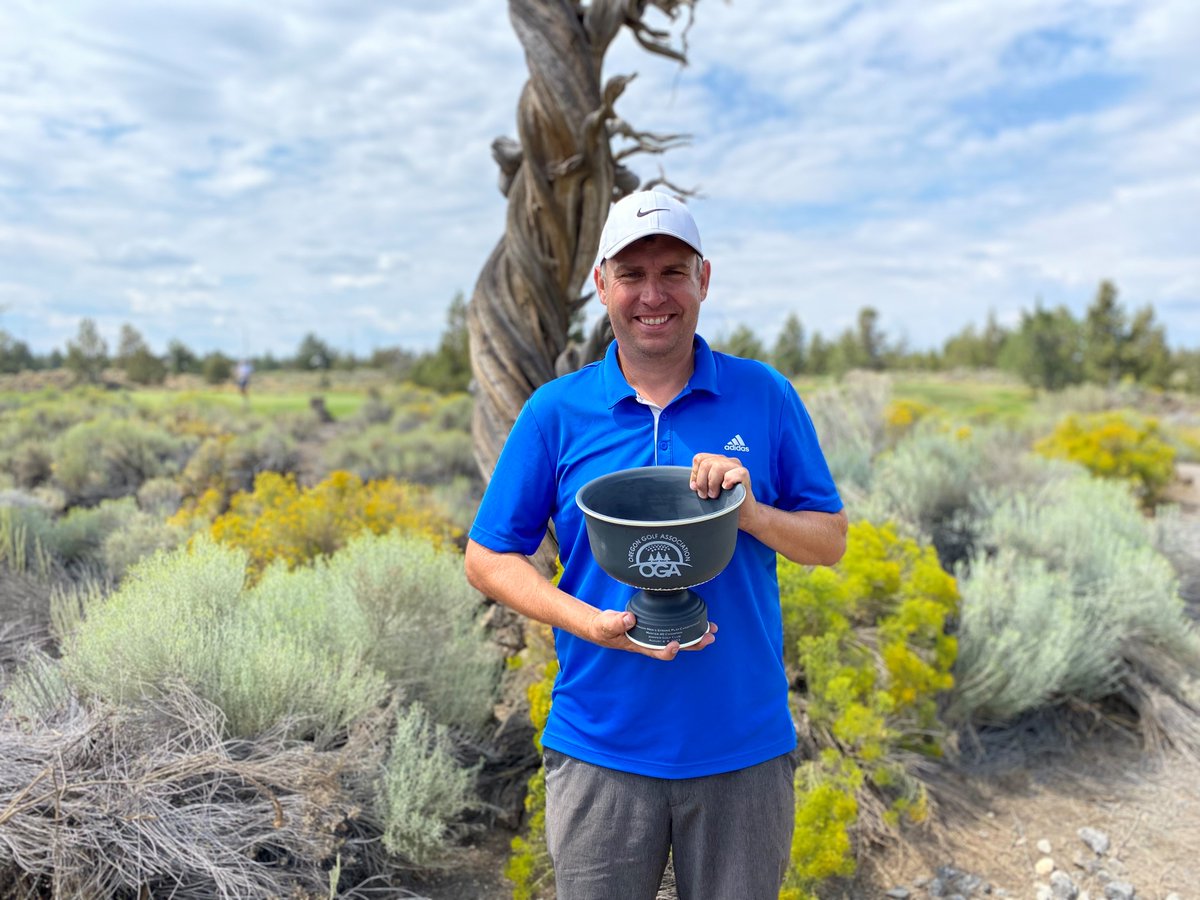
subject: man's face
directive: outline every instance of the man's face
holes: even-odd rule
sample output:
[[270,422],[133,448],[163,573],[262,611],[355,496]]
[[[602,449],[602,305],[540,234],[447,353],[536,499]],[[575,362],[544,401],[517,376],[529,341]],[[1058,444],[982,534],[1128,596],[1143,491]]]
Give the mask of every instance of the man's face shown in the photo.
[[614,334],[623,355],[645,360],[690,356],[701,304],[707,293],[711,266],[688,245],[670,236],[656,235],[636,241],[595,269],[594,279],[600,300],[607,308]]

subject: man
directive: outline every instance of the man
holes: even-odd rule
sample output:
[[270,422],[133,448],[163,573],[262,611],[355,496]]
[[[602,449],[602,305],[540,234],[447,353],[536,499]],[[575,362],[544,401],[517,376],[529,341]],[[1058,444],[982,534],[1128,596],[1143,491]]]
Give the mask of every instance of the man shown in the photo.
[[248,388],[251,376],[253,372],[253,367],[249,360],[243,359],[238,362],[235,372],[235,379],[239,392],[244,399],[248,399]]
[[[775,900],[788,863],[794,812],[792,752],[796,745],[784,671],[776,553],[804,564],[833,565],[845,551],[846,517],[805,408],[789,382],[763,363],[712,352],[695,330],[712,274],[694,219],[684,205],[660,191],[634,193],[613,205],[604,228],[594,282],[616,336],[604,359],[543,386],[527,401],[504,446],[471,531],[466,554],[466,575],[479,590],[525,615],[554,627],[560,669],[543,738],[547,784],[546,832],[560,900],[637,900],[653,898],[670,853],[681,899]],[[578,489],[596,476],[646,465],[691,465],[693,489],[706,498],[743,483],[748,496],[738,511],[738,545],[728,567],[704,587],[711,631],[682,653],[676,641],[657,651],[634,644],[625,634],[635,621],[624,607],[633,590],[602,573],[590,552],[583,516],[573,500]],[[541,576],[528,559],[553,521],[564,571],[556,587]]]

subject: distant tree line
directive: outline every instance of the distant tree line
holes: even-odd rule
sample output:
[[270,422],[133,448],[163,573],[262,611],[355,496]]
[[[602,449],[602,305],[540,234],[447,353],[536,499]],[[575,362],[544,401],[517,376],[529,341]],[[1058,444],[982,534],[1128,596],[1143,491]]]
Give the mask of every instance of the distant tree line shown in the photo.
[[271,354],[235,358],[217,350],[200,355],[179,339],[169,341],[165,354],[155,354],[133,324],[122,324],[114,353],[91,318],[82,319],[75,337],[67,342],[65,352],[56,348],[46,355],[33,354],[27,344],[0,328],[0,373],[60,369],[69,370],[80,383],[100,383],[108,369],[119,369],[131,383],[146,385],[163,384],[169,375],[198,375],[211,385],[230,381],[239,358],[245,358],[259,372],[288,369],[310,371],[351,370],[359,368],[386,369],[402,379],[449,393],[467,389],[471,375],[468,355],[465,299],[460,292],[450,303],[445,330],[436,349],[420,353],[397,347],[378,348],[365,358],[338,350],[312,332],[304,336],[292,357],[277,358]]
[[972,324],[946,339],[940,349],[913,351],[884,332],[877,309],[865,307],[859,311],[855,325],[844,330],[836,339],[828,340],[817,331],[809,339],[798,315],[790,314],[770,350],[745,323],[712,342],[720,350],[769,362],[788,376],[842,374],[852,369],[905,370],[997,369],[1012,372],[1031,386],[1054,391],[1083,381],[1109,385],[1128,380],[1148,386],[1200,392],[1200,350],[1170,350],[1164,327],[1156,321],[1152,306],[1147,305],[1130,314],[1121,304],[1114,283],[1104,281],[1080,320],[1066,306],[1047,308],[1038,303],[1033,310],[1023,310],[1015,327],[1004,327],[991,313],[981,329]]
[[[716,349],[769,362],[788,376],[840,375],[852,369],[909,370],[999,369],[1013,373],[1032,386],[1053,391],[1084,381],[1110,385],[1127,380],[1148,386],[1200,392],[1200,350],[1170,349],[1164,328],[1148,304],[1130,314],[1121,303],[1114,283],[1104,281],[1080,320],[1064,305],[1023,310],[1015,327],[1002,326],[991,313],[981,329],[972,324],[945,340],[940,349],[912,350],[883,331],[878,310],[868,306],[859,310],[855,324],[831,340],[816,331],[810,337],[796,313],[789,315],[769,349],[747,323],[713,339]],[[215,385],[231,380],[236,359],[216,350],[200,356],[179,339],[170,340],[165,354],[155,354],[133,325],[123,324],[113,355],[92,320],[84,318],[66,349],[39,356],[0,328],[0,373],[66,367],[79,381],[97,383],[108,368],[117,368],[134,384],[161,384],[169,375],[194,374]],[[419,353],[399,347],[378,348],[365,358],[336,349],[313,333],[305,335],[292,357],[256,356],[248,358],[258,372],[284,369],[318,371],[370,368],[387,370],[396,377],[444,392],[465,391],[471,380],[466,301],[460,292],[449,303],[445,329],[436,348]]]

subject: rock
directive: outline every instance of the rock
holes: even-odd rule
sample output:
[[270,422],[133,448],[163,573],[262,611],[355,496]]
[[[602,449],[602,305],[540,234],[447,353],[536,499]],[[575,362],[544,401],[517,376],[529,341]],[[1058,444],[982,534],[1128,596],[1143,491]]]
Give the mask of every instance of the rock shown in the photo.
[[1052,851],[1052,846],[1049,840],[1041,839],[1036,843],[1036,847],[1039,853],[1041,853],[1044,857],[1050,855]]
[[1102,831],[1088,827],[1083,827],[1077,830],[1077,834],[1082,841],[1098,855],[1102,855],[1106,854],[1110,846],[1110,840],[1107,834]]
[[1050,877],[1050,886],[1055,900],[1078,900],[1079,893],[1079,889],[1072,880],[1065,872],[1059,871],[1054,871]]
[[907,889],[903,887],[897,887],[891,889],[886,892],[885,897],[890,898],[890,900],[908,900],[912,893]]
[[1054,900],[1053,890],[1046,884],[1039,883],[1036,887],[1035,900]]
[[1130,884],[1126,882],[1116,881],[1111,881],[1105,887],[1105,891],[1104,895],[1107,900],[1136,900],[1136,892],[1134,887]]
[[1036,873],[1041,876],[1047,876],[1055,870],[1055,864],[1053,859],[1047,856],[1044,856],[1037,860],[1034,868]]

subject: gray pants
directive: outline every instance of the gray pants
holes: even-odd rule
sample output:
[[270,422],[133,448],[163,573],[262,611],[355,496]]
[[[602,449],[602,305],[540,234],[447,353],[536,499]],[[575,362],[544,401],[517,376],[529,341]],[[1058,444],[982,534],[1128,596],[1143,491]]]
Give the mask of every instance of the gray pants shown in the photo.
[[640,776],[592,765],[546,748],[546,838],[555,873],[558,900],[654,900],[670,852],[680,900],[777,900],[789,860],[794,820],[794,758],[790,753],[745,769],[707,777],[676,780]]

